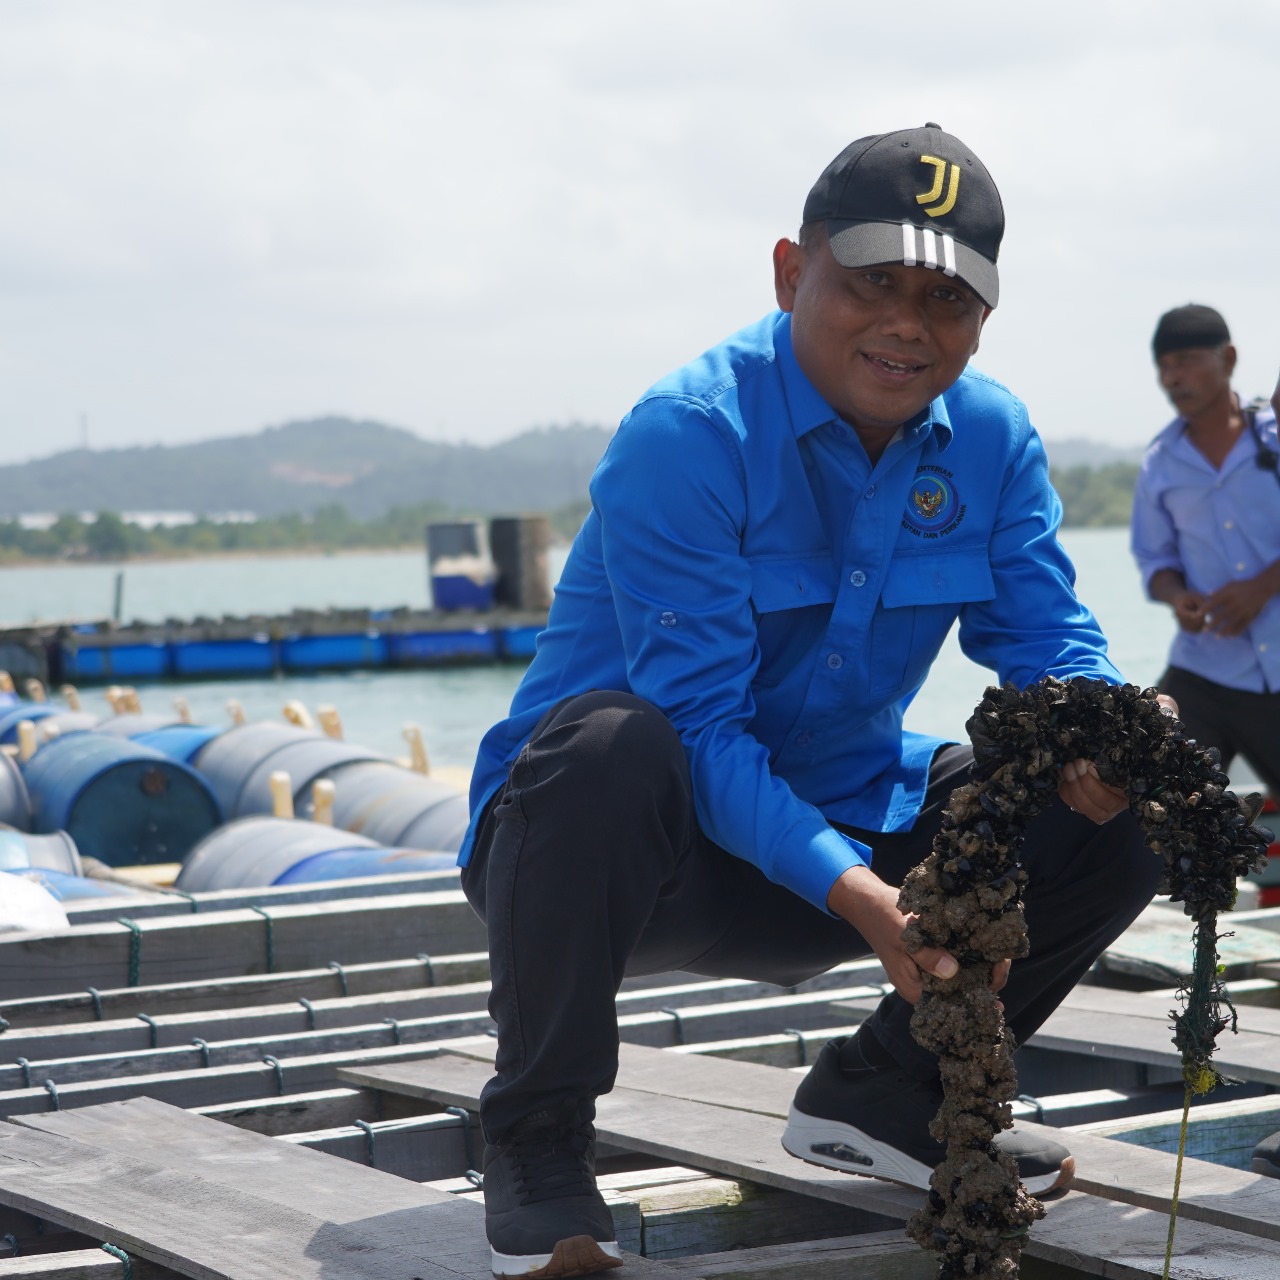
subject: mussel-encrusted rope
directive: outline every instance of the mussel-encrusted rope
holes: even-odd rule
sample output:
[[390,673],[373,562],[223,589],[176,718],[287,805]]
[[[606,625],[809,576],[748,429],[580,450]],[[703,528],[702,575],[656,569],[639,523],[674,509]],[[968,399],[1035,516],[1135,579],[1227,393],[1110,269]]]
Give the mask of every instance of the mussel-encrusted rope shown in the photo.
[[974,749],[973,781],[953,791],[930,856],[909,874],[900,893],[899,908],[918,917],[904,934],[908,948],[943,947],[957,957],[961,971],[949,981],[924,975],[924,992],[910,1023],[917,1042],[938,1054],[945,1100],[930,1130],[948,1149],[934,1174],[927,1204],[909,1223],[908,1232],[920,1245],[940,1252],[939,1280],[1009,1280],[1015,1276],[1029,1227],[1045,1210],[1020,1186],[1014,1161],[994,1147],[994,1135],[1012,1124],[1010,1103],[1017,1093],[1012,1040],[989,980],[993,963],[1029,954],[1021,894],[1027,878],[1018,857],[1028,822],[1056,796],[1060,765],[1078,759],[1093,760],[1103,782],[1122,788],[1152,850],[1165,858],[1161,887],[1196,922],[1194,972],[1182,988],[1183,1010],[1172,1015],[1188,1088],[1206,1092],[1219,1078],[1211,1063],[1216,1035],[1235,1020],[1217,965],[1217,914],[1234,905],[1238,876],[1264,865],[1269,834],[1252,825],[1262,802],[1256,795],[1241,800],[1228,790],[1216,751],[1199,748],[1157,703],[1155,691],[1079,678],[1065,683],[1049,677],[1028,689],[990,688],[967,725]]

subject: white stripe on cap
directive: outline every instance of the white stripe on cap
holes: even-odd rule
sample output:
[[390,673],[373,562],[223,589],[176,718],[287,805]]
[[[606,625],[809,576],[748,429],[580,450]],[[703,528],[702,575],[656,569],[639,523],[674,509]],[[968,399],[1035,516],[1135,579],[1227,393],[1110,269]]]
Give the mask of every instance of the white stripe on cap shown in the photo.
[[903,249],[903,264],[910,267],[916,265],[915,228],[909,223],[903,222],[902,227]]
[[949,234],[943,233],[941,237],[943,247],[944,267],[944,274],[949,277],[954,277],[956,273],[956,268],[953,237]]
[[935,234],[931,228],[922,228],[921,232],[924,250],[924,266],[930,269],[936,269],[938,264]]

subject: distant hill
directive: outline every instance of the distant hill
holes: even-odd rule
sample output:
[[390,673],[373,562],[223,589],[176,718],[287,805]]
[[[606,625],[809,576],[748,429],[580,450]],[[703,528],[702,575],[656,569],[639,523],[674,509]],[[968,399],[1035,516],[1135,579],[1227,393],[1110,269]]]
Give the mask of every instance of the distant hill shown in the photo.
[[491,447],[426,441],[406,430],[375,422],[329,417],[268,428],[258,433],[185,445],[107,450],[73,450],[23,464],[0,466],[0,518],[38,512],[186,510],[198,513],[245,511],[265,516],[309,512],[336,501],[361,520],[378,517],[393,507],[439,501],[453,511],[483,514],[557,508],[584,497],[589,476],[613,433],[603,427],[579,425],[533,429]]

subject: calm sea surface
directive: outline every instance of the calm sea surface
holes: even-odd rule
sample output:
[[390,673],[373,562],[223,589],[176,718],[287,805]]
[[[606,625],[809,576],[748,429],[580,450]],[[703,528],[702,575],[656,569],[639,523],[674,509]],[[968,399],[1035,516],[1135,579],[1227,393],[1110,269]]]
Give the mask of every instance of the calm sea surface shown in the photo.
[[[415,551],[312,557],[276,557],[135,564],[0,569],[0,619],[18,623],[39,619],[98,618],[111,615],[116,570],[124,571],[123,617],[148,620],[256,612],[285,613],[294,608],[428,606],[429,597],[424,553]],[[430,672],[392,672],[139,687],[146,711],[164,711],[175,693],[186,697],[198,722],[221,723],[228,698],[239,699],[250,718],[277,717],[285,701],[298,698],[311,707],[330,702],[340,710],[348,738],[388,752],[403,753],[401,730],[407,721],[421,726],[433,764],[469,768],[481,735],[506,710],[521,673],[516,666]],[[1113,660],[1129,679],[1145,686],[1158,678],[1174,629],[1169,611],[1143,600],[1123,529],[1070,531],[1062,538],[1077,567],[1079,592],[1098,617],[1110,641]],[[964,658],[952,637],[908,713],[908,728],[962,738],[964,724],[991,677]],[[106,708],[100,690],[86,689],[82,695],[89,710]],[[566,552],[553,555],[553,573],[558,574]]]

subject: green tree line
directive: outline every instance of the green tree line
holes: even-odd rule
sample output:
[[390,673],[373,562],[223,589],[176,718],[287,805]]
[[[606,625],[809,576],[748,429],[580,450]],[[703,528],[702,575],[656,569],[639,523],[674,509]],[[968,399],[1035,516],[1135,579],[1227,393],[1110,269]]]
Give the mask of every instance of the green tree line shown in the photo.
[[[194,556],[227,553],[385,549],[423,546],[425,524],[458,515],[442,503],[430,502],[397,507],[374,519],[357,520],[340,503],[327,504],[308,516],[295,513],[249,521],[214,521],[203,517],[189,524],[148,529],[125,521],[117,512],[103,511],[88,522],[73,514],[63,514],[47,529],[26,529],[16,520],[0,522],[0,562],[30,559],[109,561],[151,556]],[[1124,526],[1128,523],[1137,466],[1125,462],[1094,468],[1083,466],[1052,470],[1051,477],[1064,505],[1064,527]],[[584,499],[548,513],[554,533],[567,541],[573,537],[590,507]]]

